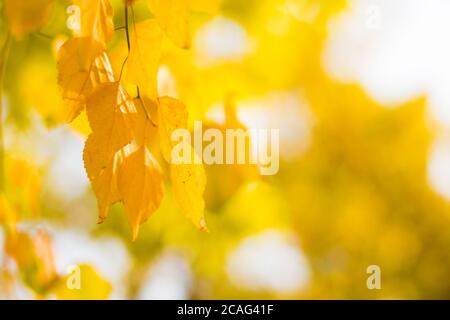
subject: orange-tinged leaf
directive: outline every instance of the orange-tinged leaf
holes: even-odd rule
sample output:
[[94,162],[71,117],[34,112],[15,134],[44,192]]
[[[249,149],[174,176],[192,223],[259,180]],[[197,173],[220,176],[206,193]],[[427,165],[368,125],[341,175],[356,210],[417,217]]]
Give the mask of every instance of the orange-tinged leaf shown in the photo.
[[101,44],[88,37],[82,38],[74,38],[67,41],[61,48],[58,53],[57,59],[58,67],[58,84],[65,104],[68,111],[67,119],[69,122],[76,118],[85,107],[86,103],[86,99],[90,94],[94,88],[94,71],[96,67],[94,63],[97,58],[102,54],[103,50]]
[[86,171],[92,185],[93,190],[96,196],[99,210],[99,214],[98,223],[102,223],[107,217],[109,206],[114,203],[120,200],[120,196],[117,190],[117,168],[121,160],[121,156],[119,152],[114,155],[103,167],[97,157],[98,152],[98,148],[101,144],[97,141],[95,135],[91,134],[86,141],[83,156]]
[[140,224],[146,221],[149,217],[159,206],[163,196],[164,191],[163,180],[161,169],[156,161],[151,154],[147,147],[141,146],[139,149],[127,156],[120,168],[118,176],[118,189],[121,195],[125,208],[127,217],[132,230],[132,236],[133,240],[137,238]]
[[188,8],[186,0],[147,0],[150,9],[161,27],[170,39],[178,46],[186,49],[190,47],[190,39],[188,15]]
[[129,97],[118,82],[110,82],[97,85],[97,87],[87,100],[87,104],[86,111],[89,123],[93,132],[88,138],[86,142],[83,157],[86,170],[97,198],[99,210],[99,223],[106,219],[108,211],[110,205],[120,200],[119,194],[117,190],[117,169],[121,161],[124,152],[122,148],[131,142],[132,135],[126,118],[130,112],[135,112],[135,107],[133,99]]
[[163,155],[166,161],[170,162],[171,155],[171,151],[174,144],[171,140],[171,136],[173,131],[180,128],[187,128],[188,114],[186,107],[183,103],[176,99],[169,97],[163,97],[158,100],[158,132],[160,143],[160,147]]
[[26,0],[28,1],[20,0],[5,0],[4,4],[5,6],[5,14],[7,18],[9,29],[14,36],[19,39],[28,33],[40,29],[46,25],[53,9],[54,0]]
[[128,124],[131,130],[134,140],[138,146],[145,145],[151,149],[157,146],[158,141],[157,140],[158,136],[157,132],[158,128],[157,109],[157,102],[144,96],[140,96],[142,97],[134,99],[134,105],[135,109],[131,112],[127,113],[127,118]]
[[95,156],[98,162],[99,166],[104,167],[112,158],[117,151],[131,141],[132,137],[126,122],[125,116],[129,108],[134,108],[133,101],[123,90],[118,82],[99,84],[86,101],[86,111],[89,123],[97,142]]
[[[196,226],[203,231],[208,231],[204,217],[204,213],[205,203],[203,198],[203,194],[206,186],[206,175],[202,164],[195,164],[194,161],[192,163],[184,164],[170,164],[172,186],[174,197],[177,203],[185,214],[194,224]],[[196,157],[194,150],[191,150],[192,154]]]
[[77,5],[80,9],[81,13],[80,22],[80,36],[89,36],[93,38],[104,46],[111,38],[114,32],[113,17],[113,10],[108,0],[72,0],[73,4]]
[[137,24],[135,26],[133,35],[131,41],[130,51],[127,62],[127,80],[138,86],[143,93],[152,98],[156,98],[157,94],[157,73],[159,61],[161,53],[161,47],[163,36],[162,31],[155,20],[151,19]]

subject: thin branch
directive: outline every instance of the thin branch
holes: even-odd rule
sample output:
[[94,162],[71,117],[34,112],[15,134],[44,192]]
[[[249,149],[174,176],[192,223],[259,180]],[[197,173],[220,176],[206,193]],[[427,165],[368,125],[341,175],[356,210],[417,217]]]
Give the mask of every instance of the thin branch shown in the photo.
[[128,6],[129,5],[125,4],[125,24],[126,36],[128,51],[129,53],[131,45],[130,44],[129,26],[128,15]]

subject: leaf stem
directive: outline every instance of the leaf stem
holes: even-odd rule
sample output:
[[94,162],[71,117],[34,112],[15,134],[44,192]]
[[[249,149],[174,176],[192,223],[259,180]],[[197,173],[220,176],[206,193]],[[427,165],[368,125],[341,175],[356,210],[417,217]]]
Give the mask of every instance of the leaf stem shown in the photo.
[[3,103],[3,88],[5,72],[11,41],[11,36],[8,31],[6,35],[5,41],[1,50],[0,63],[0,193],[3,193],[5,188],[5,171],[4,162],[5,158],[4,139],[3,114],[4,114]]
[[125,4],[125,24],[126,36],[128,52],[130,51],[130,42],[129,29],[128,12],[128,6],[129,5]]
[[34,33],[38,36],[45,38],[50,40],[54,38],[54,37],[44,33],[40,32],[38,32]]

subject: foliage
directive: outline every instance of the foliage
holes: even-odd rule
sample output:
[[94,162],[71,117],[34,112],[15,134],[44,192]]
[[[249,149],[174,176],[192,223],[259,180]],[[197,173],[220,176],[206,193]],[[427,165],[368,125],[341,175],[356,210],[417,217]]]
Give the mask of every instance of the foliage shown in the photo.
[[[1,155],[0,222],[3,227],[2,271],[0,275],[0,296],[14,296],[15,287],[25,285],[35,298],[100,299],[111,297],[116,288],[99,268],[82,260],[81,272],[87,275],[81,291],[73,292],[66,288],[68,276],[56,263],[52,229],[71,227],[98,238],[107,235],[123,242],[132,258],[132,269],[124,278],[125,297],[134,298],[138,296],[149,265],[167,250],[179,250],[193,272],[194,282],[189,290],[190,298],[448,298],[450,261],[450,204],[431,190],[426,177],[427,157],[436,129],[427,122],[425,112],[426,99],[419,98],[390,109],[373,100],[356,84],[342,84],[329,77],[323,69],[321,61],[330,20],[345,9],[346,1],[312,0],[265,1],[147,0],[35,0],[23,1],[3,0],[2,7],[4,18],[0,23],[3,47],[1,60],[3,128]],[[220,129],[245,127],[241,112],[254,98],[267,103],[271,94],[287,94],[301,99],[283,118],[283,127],[289,128],[289,118],[300,121],[295,115],[306,108],[311,125],[307,148],[300,152],[303,137],[291,135],[295,152],[284,154],[282,145],[280,173],[273,177],[260,177],[254,165],[198,166],[170,164],[171,132],[177,128],[192,129],[193,119],[203,119],[206,127]],[[308,286],[296,292],[254,291],[231,282],[226,268],[228,256],[245,237],[274,229],[296,235],[313,272]],[[64,137],[61,128],[84,140],[84,151],[80,153],[91,188],[73,201],[57,194],[47,180],[56,159],[42,157],[39,151],[48,141],[38,140],[42,131]],[[202,56],[198,37],[205,25],[224,17],[237,23],[245,32],[250,44],[237,59],[209,60]],[[379,264],[383,271],[383,291],[368,291],[365,285],[366,265]],[[80,7],[79,23],[66,28],[67,8],[70,4]],[[281,101],[276,101],[265,110],[267,118],[278,118]],[[224,112],[223,122],[208,116],[219,105]]]

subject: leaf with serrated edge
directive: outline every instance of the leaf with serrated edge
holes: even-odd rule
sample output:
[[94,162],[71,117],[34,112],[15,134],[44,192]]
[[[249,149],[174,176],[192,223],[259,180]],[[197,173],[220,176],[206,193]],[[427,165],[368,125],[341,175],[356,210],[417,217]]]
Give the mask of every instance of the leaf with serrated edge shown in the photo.
[[163,178],[161,168],[151,154],[147,147],[141,146],[134,152],[125,158],[123,163],[120,168],[118,176],[118,188],[124,204],[127,217],[132,230],[132,237],[134,241],[137,237],[140,224],[146,221],[149,217],[159,206],[164,193]]
[[86,103],[86,99],[93,91],[95,83],[93,74],[96,69],[94,62],[104,52],[101,44],[88,37],[82,38],[73,38],[64,43],[58,53],[57,59],[58,69],[58,83],[62,96],[64,102],[68,111],[67,120],[70,122],[78,116],[81,111],[85,108]]
[[[188,218],[202,231],[208,231],[204,216],[204,211],[205,205],[203,195],[206,185],[206,175],[202,164],[195,164],[193,160],[191,163],[185,164],[170,164],[172,186],[174,197],[177,203]],[[191,154],[195,157],[197,156],[191,146]]]
[[118,150],[127,144],[132,140],[132,136],[127,124],[125,117],[129,109],[134,109],[134,104],[133,99],[129,97],[121,87],[119,83],[110,83],[100,84],[89,97],[87,101],[86,111],[89,123],[98,143],[96,155],[97,160],[101,166],[105,166],[111,159]]
[[166,161],[170,162],[171,155],[171,151],[174,144],[171,140],[171,136],[173,131],[180,128],[186,128],[188,119],[188,113],[186,108],[184,104],[178,100],[170,97],[163,97],[158,100],[158,131],[160,143],[160,147],[163,155]]
[[80,8],[80,25],[79,36],[91,36],[105,47],[107,42],[111,39],[114,31],[113,16],[113,10],[108,0],[72,0],[72,3]]

